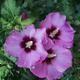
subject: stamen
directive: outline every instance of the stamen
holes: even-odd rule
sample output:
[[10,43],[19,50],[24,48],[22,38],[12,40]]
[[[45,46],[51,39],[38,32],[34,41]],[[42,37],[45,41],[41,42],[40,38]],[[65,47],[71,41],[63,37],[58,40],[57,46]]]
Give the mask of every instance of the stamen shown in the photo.
[[33,45],[33,41],[28,41],[26,44],[26,48],[29,47],[29,48]]
[[59,30],[59,29],[58,27],[57,29],[52,32],[55,36],[58,32]]
[[51,53],[53,54],[51,54],[49,52],[47,58],[52,58],[56,57],[56,54]]
[[49,36],[53,38],[58,32],[59,30],[59,28],[55,29],[52,33],[51,32]]

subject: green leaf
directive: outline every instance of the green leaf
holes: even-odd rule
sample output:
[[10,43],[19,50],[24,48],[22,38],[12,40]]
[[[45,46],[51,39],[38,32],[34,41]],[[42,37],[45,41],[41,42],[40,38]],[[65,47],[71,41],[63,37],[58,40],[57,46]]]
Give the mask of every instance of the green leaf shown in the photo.
[[31,17],[33,18],[28,18],[20,23],[23,25],[29,25],[33,23],[36,19],[36,17]]
[[27,18],[26,20],[22,21],[21,20],[21,16],[17,18],[16,17],[15,21],[17,24],[21,24],[22,26],[25,25],[29,25],[33,23],[37,18],[38,17]]
[[5,70],[8,68],[5,66],[1,67],[0,68],[0,78],[4,76],[5,74]]
[[17,58],[16,58],[12,56],[11,55],[10,59],[12,62],[16,62],[17,60]]
[[4,54],[8,59],[9,57],[9,52],[7,52]]
[[17,24],[15,27],[16,30],[19,30],[20,28],[19,24],[18,26]]
[[16,4],[14,0],[5,0],[4,4],[2,5],[1,12],[2,16],[6,19],[13,19],[15,15],[18,15],[20,10],[20,8],[15,6],[17,5]]
[[21,24],[21,19],[22,17],[20,15],[19,17],[15,17],[15,21],[17,24]]
[[57,0],[54,0],[54,3],[57,3]]
[[73,7],[66,4],[64,5],[63,6],[63,10],[65,11],[62,12],[64,15],[69,16],[73,14],[74,12],[74,8]]
[[25,9],[28,5],[31,9],[34,5],[34,4],[31,0],[25,0],[24,4],[22,5]]
[[1,18],[0,17],[0,22],[3,24],[8,24],[8,23],[5,19]]
[[80,4],[76,6],[76,10],[79,11],[80,14]]
[[48,7],[52,7],[53,5],[53,1],[51,0],[45,0],[47,8]]

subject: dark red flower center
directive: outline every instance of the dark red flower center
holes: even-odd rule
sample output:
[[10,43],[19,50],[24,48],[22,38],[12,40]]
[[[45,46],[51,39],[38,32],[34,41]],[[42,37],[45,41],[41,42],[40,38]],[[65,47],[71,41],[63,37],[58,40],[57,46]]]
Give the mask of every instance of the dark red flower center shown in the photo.
[[58,37],[61,33],[59,29],[60,28],[57,28],[53,26],[52,25],[51,30],[49,27],[46,31],[46,32],[49,38],[53,40],[54,39],[60,39]]
[[47,64],[51,64],[51,59],[54,59],[56,56],[56,54],[53,54],[53,50],[51,49],[50,49],[46,52],[48,52],[48,57],[42,62],[46,62]]
[[29,53],[31,50],[36,50],[36,44],[35,46],[36,40],[34,37],[30,38],[29,36],[25,36],[23,39],[23,40],[20,44],[21,48],[24,48],[25,52]]

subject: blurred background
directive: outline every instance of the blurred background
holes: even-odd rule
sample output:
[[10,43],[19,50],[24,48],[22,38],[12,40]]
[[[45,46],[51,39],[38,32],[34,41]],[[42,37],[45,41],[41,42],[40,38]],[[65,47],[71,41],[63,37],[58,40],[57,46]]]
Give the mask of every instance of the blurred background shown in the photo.
[[[47,80],[44,78],[45,79],[41,79],[33,75],[29,70],[30,69],[22,68],[18,68],[14,63],[16,60],[17,59],[13,57],[9,57],[9,53],[4,54],[4,49],[3,45],[7,36],[9,35],[11,30],[14,29],[18,30],[23,29],[24,29],[24,24],[33,23],[35,24],[36,28],[38,28],[41,21],[41,20],[45,19],[46,15],[52,12],[60,12],[62,14],[66,15],[67,21],[76,31],[74,38],[74,43],[72,49],[71,47],[71,51],[73,56],[73,63],[72,67],[66,70],[62,76],[58,79],[55,80],[80,80],[80,0],[0,0],[0,80]],[[26,13],[27,17],[27,19],[25,19],[29,22],[27,23],[24,22],[26,21],[21,21],[21,15],[22,13]]]

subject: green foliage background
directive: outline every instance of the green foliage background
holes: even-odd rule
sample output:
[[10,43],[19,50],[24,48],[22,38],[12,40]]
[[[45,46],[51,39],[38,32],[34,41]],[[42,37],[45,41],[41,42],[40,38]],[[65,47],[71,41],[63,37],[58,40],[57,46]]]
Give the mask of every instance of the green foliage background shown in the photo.
[[[74,43],[72,48],[71,50],[73,57],[73,63],[72,67],[65,71],[63,75],[58,79],[56,80],[80,80],[80,0],[0,0],[0,80],[47,80],[44,78],[45,79],[41,79],[33,75],[29,70],[30,69],[22,68],[18,68],[14,63],[16,60],[16,58],[12,57],[10,57],[8,51],[5,55],[4,50],[4,44],[5,40],[10,33],[11,30],[15,28],[15,29],[19,30],[24,29],[24,24],[28,25],[32,23],[34,23],[36,27],[36,28],[40,26],[39,25],[40,21],[44,19],[48,13],[49,14],[51,12],[60,12],[62,14],[66,15],[67,19],[67,22],[70,23],[70,24],[76,31],[74,39]],[[25,21],[21,21],[21,15],[24,11],[26,13],[28,17]]]

